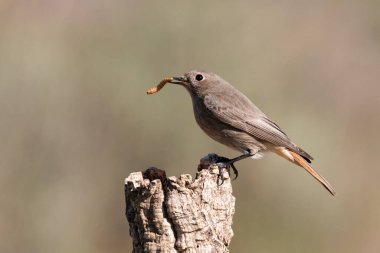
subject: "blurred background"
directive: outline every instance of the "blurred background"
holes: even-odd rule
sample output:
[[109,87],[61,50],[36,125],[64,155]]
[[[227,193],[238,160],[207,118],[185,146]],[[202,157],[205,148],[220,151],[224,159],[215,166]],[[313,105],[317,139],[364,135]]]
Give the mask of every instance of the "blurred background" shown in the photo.
[[0,252],[130,252],[132,248],[128,224],[124,215],[123,182],[129,173],[153,166],[166,170],[168,175],[195,174],[199,159],[211,151],[231,158],[239,154],[206,137],[194,121],[190,97],[181,86],[167,85],[159,94],[147,96],[145,92],[166,76],[182,74],[192,69],[204,70],[217,73],[247,95],[298,144],[315,157],[314,167],[337,189],[337,196],[333,197],[303,170],[274,155],[268,155],[262,160],[247,159],[237,164],[241,176],[233,182],[236,207],[231,252],[380,252],[380,149],[378,144],[380,123],[380,1],[284,1],[275,3],[271,1],[72,1],[20,1],[2,0],[0,7]]

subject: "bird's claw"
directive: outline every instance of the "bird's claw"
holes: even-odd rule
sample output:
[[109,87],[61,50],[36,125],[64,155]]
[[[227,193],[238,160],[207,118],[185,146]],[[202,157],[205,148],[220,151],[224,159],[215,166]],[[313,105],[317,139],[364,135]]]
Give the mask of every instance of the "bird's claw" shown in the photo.
[[216,164],[219,170],[217,182],[218,186],[221,186],[224,182],[223,168],[224,169],[226,169],[230,177],[231,174],[230,171],[231,167],[235,175],[234,180],[238,177],[238,171],[234,165],[234,163],[229,159],[224,157],[220,157],[217,162]]

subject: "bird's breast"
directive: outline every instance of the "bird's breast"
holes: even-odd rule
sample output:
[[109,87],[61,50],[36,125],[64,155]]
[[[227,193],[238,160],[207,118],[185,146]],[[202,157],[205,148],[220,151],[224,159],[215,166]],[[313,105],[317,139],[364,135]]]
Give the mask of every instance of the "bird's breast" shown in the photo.
[[214,114],[207,108],[203,102],[203,100],[199,98],[194,98],[193,101],[193,108],[194,114],[196,121],[202,130],[208,135],[212,138],[220,141],[219,139],[223,137],[223,131],[231,128],[230,126],[222,122],[220,119],[216,118]]

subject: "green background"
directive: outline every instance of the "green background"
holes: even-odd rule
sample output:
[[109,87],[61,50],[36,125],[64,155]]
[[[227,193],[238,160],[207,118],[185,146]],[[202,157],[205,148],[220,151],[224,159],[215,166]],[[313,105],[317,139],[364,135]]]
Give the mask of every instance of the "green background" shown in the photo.
[[200,158],[211,151],[231,158],[239,154],[207,138],[195,123],[189,96],[181,86],[167,85],[159,94],[147,96],[145,92],[166,76],[183,74],[193,68],[217,73],[247,95],[298,144],[315,157],[314,167],[338,190],[334,198],[301,169],[274,155],[255,161],[248,159],[238,163],[240,177],[233,183],[236,206],[233,229],[235,233],[230,252],[353,252],[380,252],[380,149],[378,144],[380,123],[380,1],[68,1],[20,1],[2,0],[0,6],[0,252],[56,252],[61,253],[131,252],[131,241],[124,213],[123,181],[130,172],[143,170],[153,165],[166,171],[168,175],[194,174]]

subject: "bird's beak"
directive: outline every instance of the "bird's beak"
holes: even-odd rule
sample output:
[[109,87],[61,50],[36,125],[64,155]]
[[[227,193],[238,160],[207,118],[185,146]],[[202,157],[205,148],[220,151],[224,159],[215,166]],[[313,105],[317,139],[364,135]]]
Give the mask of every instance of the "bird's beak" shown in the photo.
[[179,77],[172,77],[173,80],[169,82],[171,83],[176,84],[187,84],[188,82],[187,78],[183,76]]

